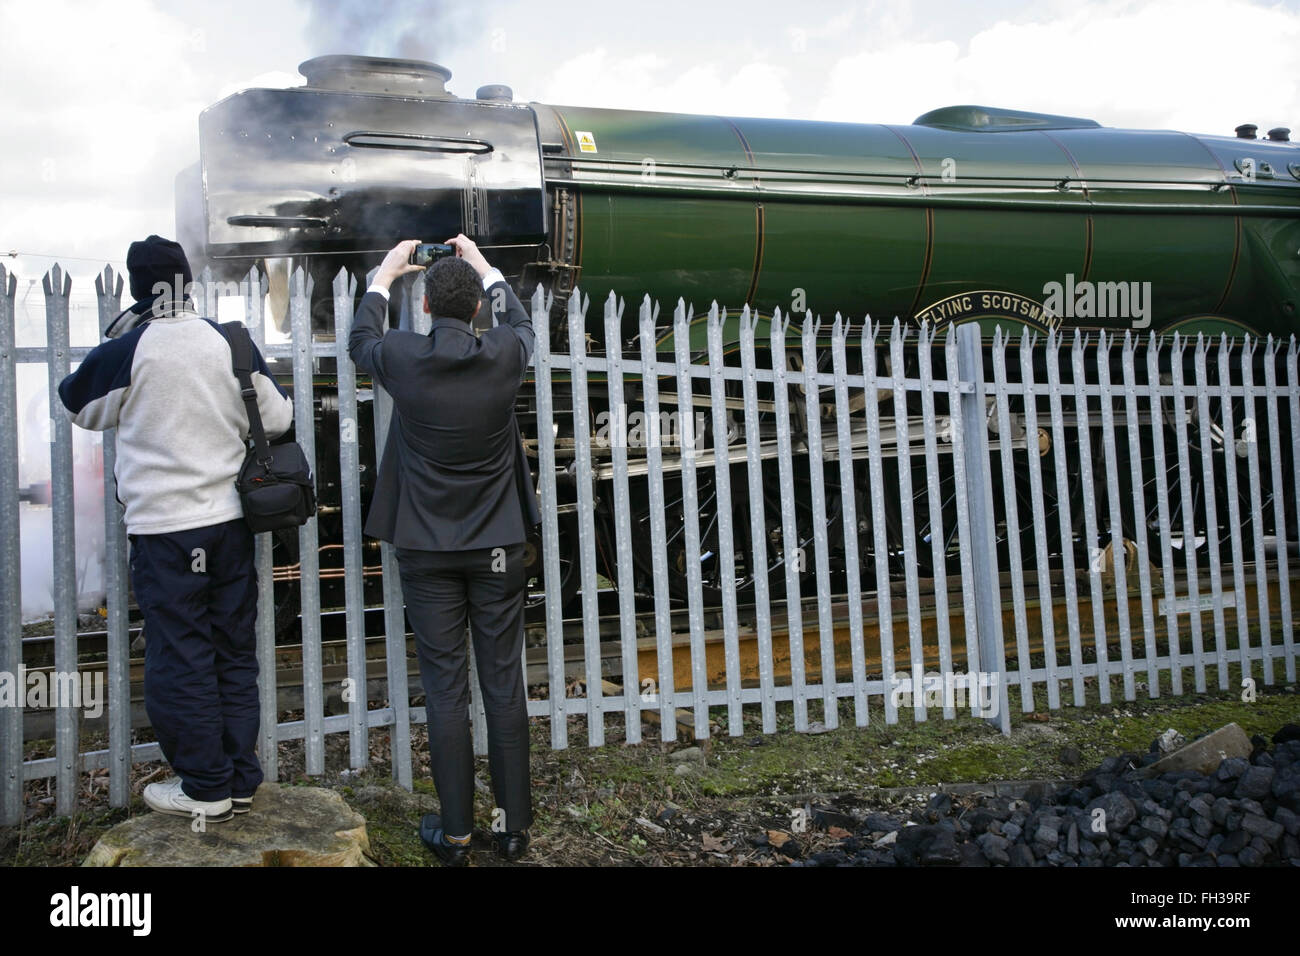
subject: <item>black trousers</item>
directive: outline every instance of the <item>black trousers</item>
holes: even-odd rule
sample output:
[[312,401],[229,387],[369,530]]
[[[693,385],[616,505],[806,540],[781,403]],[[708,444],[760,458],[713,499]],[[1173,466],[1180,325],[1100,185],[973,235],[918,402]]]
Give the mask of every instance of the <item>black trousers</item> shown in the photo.
[[444,830],[451,835],[467,834],[473,830],[473,772],[466,623],[470,626],[489,739],[489,764],[496,807],[505,813],[501,821],[505,830],[524,830],[532,824],[528,726],[524,674],[521,664],[525,570],[522,544],[457,552],[441,552],[396,548],[407,615],[416,637],[422,681],[425,689],[431,771],[440,801]]
[[232,796],[251,796],[264,778],[255,749],[259,725],[255,623],[258,597],[253,536],[242,518],[215,525],[172,533],[130,535],[130,571],[136,601],[143,614],[145,641],[145,706],[162,753],[182,782],[183,792],[197,800],[220,800]]

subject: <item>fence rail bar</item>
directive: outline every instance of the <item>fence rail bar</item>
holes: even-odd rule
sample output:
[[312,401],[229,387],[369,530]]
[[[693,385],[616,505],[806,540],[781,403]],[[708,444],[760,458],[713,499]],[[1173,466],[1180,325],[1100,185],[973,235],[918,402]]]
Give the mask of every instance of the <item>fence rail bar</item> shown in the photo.
[[[676,739],[679,712],[689,711],[696,739],[711,735],[710,707],[726,708],[728,734],[742,735],[746,708],[758,708],[764,733],[776,731],[778,707],[789,706],[796,731],[811,731],[810,701],[827,729],[839,727],[838,700],[852,697],[856,725],[865,726],[878,699],[888,724],[906,707],[916,721],[967,709],[961,697],[927,698],[934,677],[955,678],[954,628],[963,628],[971,713],[1010,732],[1009,685],[1016,684],[1022,710],[1061,707],[1063,679],[1080,707],[1093,680],[1106,704],[1118,676],[1124,700],[1182,691],[1186,666],[1202,693],[1213,665],[1220,690],[1229,688],[1229,668],[1268,683],[1297,674],[1288,515],[1300,512],[1300,355],[1295,342],[1122,335],[996,330],[990,342],[975,324],[918,327],[774,313],[769,322],[748,306],[732,317],[715,302],[698,322],[683,299],[661,329],[658,303],[641,298],[636,351],[602,350],[588,334],[588,300],[576,289],[552,322],[553,300],[539,283],[530,301],[536,342],[531,361],[536,416],[546,648],[520,654],[525,675],[545,665],[546,698],[527,701],[528,715],[549,720],[553,749],[569,747],[568,718],[584,720],[590,746],[606,742],[605,713],[621,715],[627,742],[641,742],[643,715],[657,713],[663,740]],[[315,467],[315,372],[337,373],[340,506],[343,652],[326,671],[317,519],[298,529],[302,720],[279,722],[273,535],[257,535],[260,754],[267,779],[278,778],[277,745],[302,740],[309,775],[325,772],[325,735],[348,732],[348,766],[368,764],[370,730],[390,727],[392,774],[402,787],[413,787],[412,731],[428,714],[411,706],[404,607],[395,549],[381,543],[384,673],[367,655],[362,509],[360,389],[347,349],[358,279],[342,269],[332,282],[335,337],[314,348],[311,279],[301,267],[289,276],[288,344],[265,343],[264,276],[250,269],[241,308],[262,354],[292,366],[296,436]],[[0,420],[16,421],[19,365],[42,364],[50,408],[50,485],[53,537],[53,672],[108,679],[107,747],[82,754],[79,708],[55,708],[53,755],[23,762],[23,708],[0,707],[0,823],[22,820],[24,781],[54,778],[57,813],[75,812],[83,772],[108,767],[110,805],[127,805],[131,764],[162,757],[157,744],[132,744],[128,547],[115,485],[116,434],[102,436],[105,566],[105,663],[78,668],[77,567],[72,427],[58,400],[57,384],[90,349],[70,344],[70,280],[57,265],[44,277],[46,346],[17,344],[14,277],[0,267]],[[0,431],[0,672],[22,670],[19,435]],[[402,329],[428,331],[421,276],[394,289]],[[487,753],[487,725],[471,640],[468,647],[474,752]],[[108,268],[95,281],[100,330],[119,310],[123,281]],[[376,461],[396,423],[392,397],[372,383]],[[624,302],[610,293],[598,321],[607,343],[624,343]],[[218,315],[229,292],[205,269],[194,297],[204,314]],[[581,616],[565,622],[561,559],[575,560]],[[325,675],[347,674],[346,714],[325,716]],[[646,417],[645,457],[630,454],[629,406]],[[1087,577],[1092,639],[1083,634],[1081,576]],[[603,577],[617,584],[617,615],[598,591]],[[369,711],[367,697],[386,687],[389,705]],[[1206,648],[1204,615],[1213,617],[1214,649]],[[635,589],[647,586],[652,605],[644,615]],[[1132,646],[1139,613],[1143,648]]]

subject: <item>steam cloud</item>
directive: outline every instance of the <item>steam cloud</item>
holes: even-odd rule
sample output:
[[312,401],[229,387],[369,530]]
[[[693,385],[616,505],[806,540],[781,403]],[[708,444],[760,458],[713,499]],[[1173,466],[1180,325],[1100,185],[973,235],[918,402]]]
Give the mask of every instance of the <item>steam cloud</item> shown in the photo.
[[346,0],[340,3],[311,3],[306,35],[314,55],[336,54],[341,53],[443,61],[439,58],[452,55],[459,40],[474,30],[486,30],[488,5],[484,3],[470,5],[439,0],[403,3],[392,0]]

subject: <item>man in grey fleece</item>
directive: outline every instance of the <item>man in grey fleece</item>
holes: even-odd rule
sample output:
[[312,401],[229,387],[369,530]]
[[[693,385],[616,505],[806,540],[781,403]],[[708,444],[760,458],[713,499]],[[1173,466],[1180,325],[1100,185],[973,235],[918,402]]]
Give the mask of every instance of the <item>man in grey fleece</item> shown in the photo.
[[[196,313],[184,289],[191,281],[190,267],[179,244],[154,235],[131,245],[126,258],[134,302],[107,330],[108,339],[92,350],[58,388],[73,423],[91,430],[117,429],[116,479],[128,534],[132,585],[145,625],[145,706],[160,746],[179,779],[146,786],[143,799],[156,811],[219,823],[249,809],[263,774],[254,749],[259,723],[254,627],[257,599],[252,534],[245,523],[235,479],[245,455],[249,424],[227,339],[215,322]],[[292,404],[255,347],[252,377],[267,437],[280,437],[292,423]]]

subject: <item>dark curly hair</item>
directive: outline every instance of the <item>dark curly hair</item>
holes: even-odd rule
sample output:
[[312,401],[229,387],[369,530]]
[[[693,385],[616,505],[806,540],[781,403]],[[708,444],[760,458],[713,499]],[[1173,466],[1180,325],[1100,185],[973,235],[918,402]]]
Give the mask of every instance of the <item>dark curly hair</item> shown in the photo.
[[425,293],[430,313],[434,317],[454,317],[469,323],[482,296],[482,283],[475,269],[461,257],[450,256],[435,260],[425,271]]

